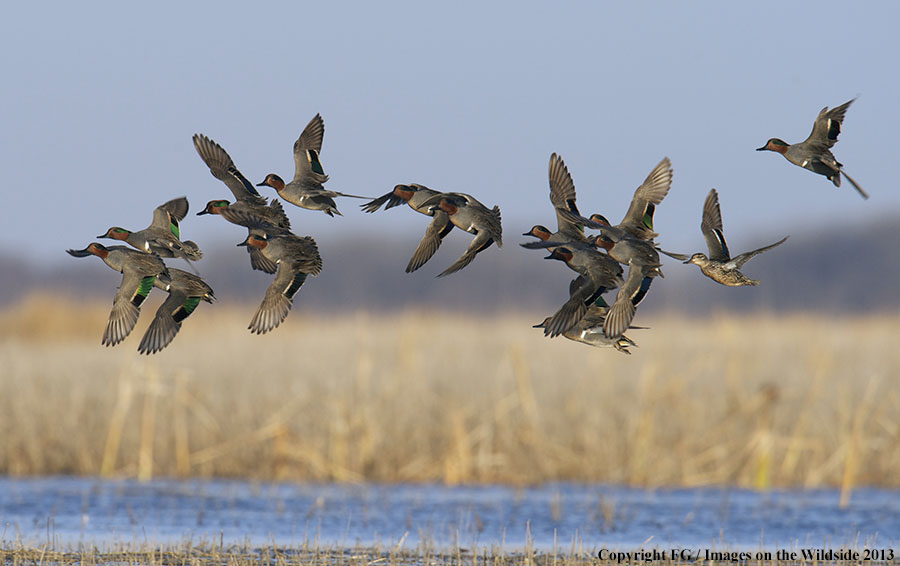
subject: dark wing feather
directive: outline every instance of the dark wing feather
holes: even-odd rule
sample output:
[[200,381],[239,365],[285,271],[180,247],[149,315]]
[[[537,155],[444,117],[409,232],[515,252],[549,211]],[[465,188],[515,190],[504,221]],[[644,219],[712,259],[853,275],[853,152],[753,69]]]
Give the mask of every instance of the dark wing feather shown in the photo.
[[669,158],[665,157],[650,173],[641,185],[636,189],[628,210],[621,223],[623,229],[633,228],[635,232],[644,233],[648,230],[652,232],[653,226],[652,218],[655,206],[659,205],[668,193],[671,187],[673,176],[673,170]]
[[180,329],[181,324],[175,321],[174,314],[178,309],[182,307],[187,299],[187,295],[182,290],[172,288],[167,298],[158,308],[153,321],[146,331],[138,348],[138,352],[149,355],[156,353],[165,348],[174,338]]
[[212,175],[224,183],[230,190],[237,200],[264,204],[265,200],[258,192],[251,182],[237,169],[233,161],[225,150],[219,144],[202,134],[195,134],[192,139],[196,150],[205,163],[209,168]]
[[788,236],[775,243],[749,252],[743,253],[737,256],[732,260],[738,270],[749,260],[757,255],[773,248],[785,242],[789,236]]
[[729,251],[724,237],[722,220],[717,191],[712,188],[705,200],[701,224],[701,230],[706,240],[709,251],[709,258],[719,261],[728,261],[730,257]]
[[406,272],[410,273],[418,269],[428,261],[432,257],[439,247],[444,237],[452,231],[453,225],[450,221],[448,214],[442,211],[436,211],[433,220],[430,222],[425,234],[411,258],[406,268]]
[[552,338],[562,334],[577,324],[586,313],[590,304],[596,299],[603,290],[597,287],[593,281],[580,275],[569,284],[570,297],[564,304],[549,320],[544,326],[544,335]]
[[274,280],[267,290],[264,298],[248,327],[253,333],[264,334],[279,326],[286,317],[291,309],[293,292],[289,298],[288,293],[295,284],[295,279],[299,273],[294,272],[291,267],[282,262],[279,266],[278,272]]
[[307,125],[299,137],[295,142],[293,148],[295,163],[295,172],[294,181],[307,180],[320,184],[325,183],[329,177],[325,174],[319,159],[324,136],[324,122],[320,114],[316,114]]
[[146,277],[132,270],[126,270],[123,275],[122,282],[114,298],[113,304],[101,344],[108,346],[114,346],[123,341],[132,331],[138,319],[140,311],[140,306],[147,295],[155,277],[151,277],[149,288],[145,282]]
[[603,326],[604,333],[609,338],[614,338],[622,335],[629,327],[636,311],[636,305],[643,297],[650,286],[643,283],[645,278],[642,268],[632,264],[629,268],[628,277],[617,293],[616,299],[605,319]]
[[371,213],[375,212],[383,205],[387,203],[385,210],[406,202],[396,195],[392,191],[388,193],[361,205],[360,205],[364,212]]
[[277,272],[278,267],[277,263],[265,257],[261,250],[251,246],[247,246],[250,257],[251,269],[262,271],[266,273],[273,274]]
[[467,249],[461,257],[449,267],[439,274],[438,277],[446,276],[461,270],[473,261],[476,255],[491,245],[494,241],[487,231],[482,231],[475,236]]
[[[576,194],[574,182],[562,158],[555,153],[550,156],[548,171],[550,191],[550,200],[555,209],[565,209],[577,213]],[[581,227],[557,213],[558,231],[574,239],[583,239],[583,233]]]
[[841,126],[848,107],[856,100],[851,98],[851,100],[839,106],[829,110],[827,106],[822,109],[815,120],[813,128],[810,135],[804,143],[820,148],[830,149],[836,142],[841,130]]

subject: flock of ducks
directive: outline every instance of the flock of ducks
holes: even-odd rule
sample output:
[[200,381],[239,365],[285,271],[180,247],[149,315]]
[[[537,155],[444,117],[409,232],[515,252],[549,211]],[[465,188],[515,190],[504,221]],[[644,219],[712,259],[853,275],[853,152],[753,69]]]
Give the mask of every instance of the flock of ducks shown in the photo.
[[[546,259],[558,260],[577,273],[568,290],[568,299],[556,312],[537,325],[549,337],[560,336],[594,346],[614,348],[628,355],[635,342],[624,334],[631,329],[636,310],[656,277],[662,277],[660,253],[698,266],[703,274],[719,284],[730,286],[759,285],[759,281],[747,277],[739,270],[752,258],[785,242],[787,237],[764,247],[732,257],[725,239],[717,190],[710,190],[703,205],[701,228],[709,253],[682,254],[664,251],[654,242],[653,215],[671,188],[673,170],[669,158],[664,158],[637,189],[621,222],[614,226],[601,213],[583,217],[577,208],[574,182],[562,158],[554,152],[549,159],[549,197],[558,221],[556,232],[537,224],[524,234],[536,240],[521,244],[524,248],[549,250]],[[142,304],[154,286],[168,293],[138,346],[139,353],[153,354],[162,350],[174,339],[184,321],[202,301],[215,302],[213,290],[192,267],[204,255],[195,241],[181,239],[180,224],[190,210],[186,197],[177,197],[155,208],[150,226],[137,232],[114,226],[98,237],[119,240],[132,247],[93,242],[81,250],[66,250],[74,257],[98,256],[111,268],[123,274],[101,343],[111,347],[123,341],[135,327]],[[275,275],[247,329],[262,335],[278,327],[290,311],[293,299],[309,275],[319,275],[323,263],[314,238],[291,233],[291,222],[279,200],[262,197],[221,146],[201,133],[193,135],[193,144],[212,175],[227,186],[235,200],[212,199],[198,215],[213,214],[248,230],[246,238],[239,245],[247,248],[252,269]],[[437,276],[444,277],[467,267],[480,252],[493,245],[503,246],[500,207],[489,208],[470,195],[456,192],[440,192],[416,183],[396,185],[392,191],[361,205],[366,214],[407,204],[412,210],[432,218],[424,235],[409,261],[405,272],[412,273],[428,262],[454,227],[475,235],[462,256]],[[321,211],[330,216],[340,215],[335,197],[368,198],[325,189],[328,178],[320,160],[324,131],[324,119],[317,113],[293,145],[295,173],[289,184],[273,172],[255,187],[271,186],[284,201],[308,210]],[[807,140],[793,145],[773,137],[757,151],[776,151],[794,164],[826,177],[837,187],[844,176],[864,199],[869,195],[845,173],[831,151],[840,132],[844,116],[853,99],[833,109],[822,108]],[[165,265],[164,258],[180,258],[187,262],[194,273]],[[611,307],[603,298],[603,293],[618,289]],[[599,231],[590,236],[585,229]]]

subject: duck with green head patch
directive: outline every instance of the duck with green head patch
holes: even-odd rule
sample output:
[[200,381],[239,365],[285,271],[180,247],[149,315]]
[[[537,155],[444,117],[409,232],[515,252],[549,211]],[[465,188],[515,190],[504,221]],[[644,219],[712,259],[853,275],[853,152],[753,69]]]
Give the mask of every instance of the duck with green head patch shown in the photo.
[[328,179],[320,160],[320,156],[324,135],[324,122],[320,114],[316,114],[308,124],[294,144],[295,175],[290,183],[285,183],[281,177],[274,173],[268,174],[258,186],[268,186],[275,189],[284,200],[302,208],[313,210],[321,210],[330,216],[341,215],[333,198],[339,196],[364,199],[371,198],[343,193],[325,189],[323,185]]
[[198,276],[176,268],[169,268],[169,281],[163,281],[156,278],[150,283],[156,287],[168,292],[168,297],[157,310],[153,321],[145,333],[138,348],[138,352],[150,355],[160,351],[170,344],[180,330],[182,321],[188,317],[196,308],[201,301],[213,303],[215,298],[212,288]]
[[[600,348],[611,347],[624,354],[630,355],[631,353],[628,348],[632,346],[637,347],[636,343],[624,334],[614,338],[608,338],[603,331],[603,325],[609,309],[601,297],[597,300],[600,304],[592,304],[578,322],[562,334],[567,339]],[[534,328],[546,328],[550,323],[552,317],[547,317],[542,323],[534,326]],[[638,327],[630,326],[629,329],[644,329],[647,327]]]
[[447,213],[437,207],[431,206],[424,206],[426,202],[443,193],[419,184],[397,184],[392,191],[360,206],[366,213],[374,213],[384,204],[386,210],[400,205],[405,204],[417,212],[433,218],[419,244],[408,263],[405,272],[410,273],[420,268],[432,257],[439,247],[442,241],[453,229],[453,225]]
[[770,138],[763,147],[755,149],[759,151],[771,151],[782,154],[789,162],[823,176],[830,180],[835,187],[840,187],[842,175],[847,179],[862,198],[868,199],[868,194],[861,188],[857,182],[844,172],[842,163],[838,162],[830,149],[837,143],[844,117],[848,108],[856,99],[851,100],[839,106],[829,110],[827,106],[822,109],[815,120],[812,131],[807,139],[796,144],[790,144],[778,138]]
[[545,258],[562,261],[571,269],[580,275],[569,284],[569,298],[557,312],[543,326],[545,336],[552,338],[564,333],[575,326],[587,312],[590,306],[597,303],[603,293],[617,287],[623,282],[622,277],[623,269],[619,264],[592,246],[585,244],[568,244],[564,246],[552,246],[550,255]]
[[[669,158],[665,157],[648,175],[644,181],[635,191],[628,210],[623,218],[622,222],[614,227],[633,238],[649,241],[658,236],[653,230],[653,218],[656,208],[667,195],[671,187],[673,176],[673,170]],[[582,216],[575,210],[557,206],[557,213],[565,220],[577,226],[596,228],[597,224],[611,226],[610,222],[603,215],[593,214],[589,219]]]
[[562,215],[560,211],[565,210],[575,214],[579,214],[576,204],[576,193],[573,180],[562,157],[553,152],[550,157],[548,169],[549,185],[550,190],[549,197],[557,216],[557,231],[553,232],[545,226],[540,224],[534,226],[522,236],[532,236],[542,241],[562,245],[578,242],[588,242],[582,227]]
[[443,277],[461,270],[472,262],[477,254],[485,250],[493,244],[502,248],[502,228],[500,208],[495,206],[491,210],[469,194],[452,192],[439,194],[426,200],[422,205],[435,213],[442,211],[447,214],[452,224],[458,228],[475,235],[469,246],[460,258],[449,267],[437,276]]
[[183,242],[180,238],[180,222],[188,212],[189,206],[186,196],[170,200],[154,209],[152,224],[144,230],[132,231],[116,226],[110,228],[99,238],[108,238],[123,241],[137,249],[145,252],[152,253],[165,258],[182,258],[189,262],[201,259],[203,255],[196,243],[189,240]]
[[264,298],[248,327],[253,333],[264,334],[279,326],[289,313],[292,306],[293,298],[305,281],[308,275],[318,275],[322,268],[322,261],[315,240],[307,236],[301,237],[288,233],[280,235],[259,236],[251,233],[239,246],[249,246],[260,250],[265,257],[279,266],[274,280],[267,290]]
[[122,281],[114,298],[113,307],[108,320],[102,341],[104,346],[113,346],[124,340],[134,328],[139,316],[140,308],[156,281],[167,284],[172,280],[164,263],[157,255],[140,252],[124,246],[105,246],[94,241],[87,248],[80,250],[66,250],[72,257],[86,257],[92,254],[102,259],[110,268],[123,274]]
[[[221,181],[230,189],[236,200],[234,203],[221,199],[209,201],[205,208],[197,215],[218,214],[231,223],[247,227],[251,233],[262,236],[265,232],[250,227],[234,213],[241,212],[262,220],[282,230],[289,231],[291,224],[280,202],[276,198],[267,204],[267,200],[259,194],[248,179],[238,170],[229,154],[218,144],[203,134],[194,134],[193,141],[195,148],[213,176]],[[274,274],[277,270],[277,265],[264,257],[257,248],[248,247],[252,269]]]

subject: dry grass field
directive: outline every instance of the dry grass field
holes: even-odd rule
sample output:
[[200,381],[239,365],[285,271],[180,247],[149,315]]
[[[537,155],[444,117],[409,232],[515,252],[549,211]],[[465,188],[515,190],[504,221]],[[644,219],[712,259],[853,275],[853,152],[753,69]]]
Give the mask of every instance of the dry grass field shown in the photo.
[[764,489],[771,486],[839,486],[848,494],[855,485],[900,486],[900,317],[836,318],[827,314],[742,317],[724,314],[708,319],[638,316],[636,323],[653,327],[630,333],[640,346],[629,356],[560,339],[548,340],[531,327],[543,314],[469,315],[413,311],[389,315],[309,313],[300,300],[284,325],[265,337],[252,335],[245,328],[256,306],[201,305],[169,348],[154,357],[139,356],[135,349],[157,303],[148,304],[132,337],[113,349],[99,345],[109,304],[72,304],[45,297],[32,299],[0,314],[0,474],[82,474],[139,477],[229,476],[270,480],[416,482],[526,484],[554,480],[619,483],[639,486],[727,484]]

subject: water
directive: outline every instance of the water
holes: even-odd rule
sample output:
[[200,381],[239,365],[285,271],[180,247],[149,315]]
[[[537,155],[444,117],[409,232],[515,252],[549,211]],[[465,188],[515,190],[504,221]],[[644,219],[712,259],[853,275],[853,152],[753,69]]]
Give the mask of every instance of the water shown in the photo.
[[101,546],[123,543],[179,544],[187,540],[237,544],[295,546],[309,540],[332,546],[395,544],[403,538],[405,548],[413,548],[422,539],[442,547],[501,546],[509,550],[525,547],[529,531],[533,545],[544,550],[569,550],[574,539],[586,549],[645,546],[746,549],[869,545],[881,548],[892,547],[900,531],[900,491],[860,489],[853,493],[848,509],[838,509],[839,493],[834,490],[783,490],[764,492],[720,488],[644,490],[602,485],[552,484],[524,489],[497,486],[451,487],[436,485],[365,485],[265,484],[236,481],[185,481],[157,480],[145,483],[64,477],[31,479],[0,479],[0,521],[4,545],[18,540],[35,545],[49,541],[69,547],[85,544]]

